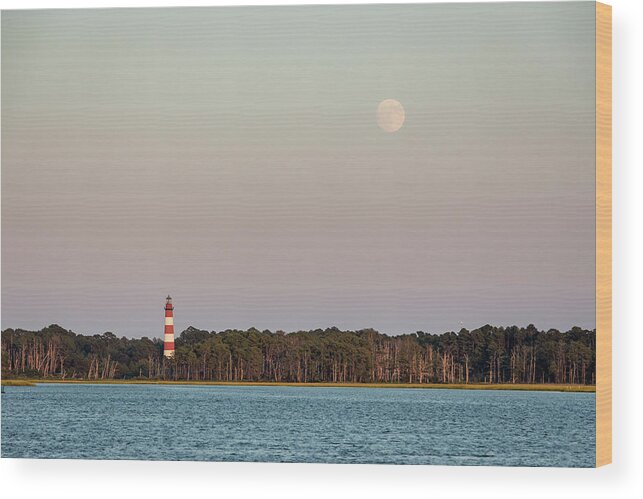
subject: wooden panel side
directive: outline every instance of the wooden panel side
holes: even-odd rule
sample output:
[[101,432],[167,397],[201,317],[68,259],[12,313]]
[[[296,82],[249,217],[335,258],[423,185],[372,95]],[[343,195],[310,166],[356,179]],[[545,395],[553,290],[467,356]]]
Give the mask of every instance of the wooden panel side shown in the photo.
[[612,288],[612,229],[611,225],[612,211],[612,111],[611,103],[612,95],[612,33],[611,6],[596,2],[596,333],[597,337],[596,356],[596,466],[601,466],[612,462]]

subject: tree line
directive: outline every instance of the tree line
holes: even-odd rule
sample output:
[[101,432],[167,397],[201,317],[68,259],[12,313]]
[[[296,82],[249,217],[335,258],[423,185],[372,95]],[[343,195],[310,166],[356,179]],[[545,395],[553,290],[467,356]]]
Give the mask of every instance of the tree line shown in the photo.
[[175,380],[363,383],[542,383],[595,384],[595,331],[575,327],[565,333],[554,329],[542,331],[531,325],[524,327],[498,327],[487,325],[477,329],[433,334],[422,332],[392,336],[374,330],[342,331],[336,327],[288,333],[254,329],[213,332],[190,327],[176,338],[174,359],[163,358],[163,341],[157,338],[120,338],[110,332],[93,335],[76,334],[57,325],[52,325],[39,331],[8,329],[1,333],[2,377],[54,378],[94,380],[117,379],[158,379]]

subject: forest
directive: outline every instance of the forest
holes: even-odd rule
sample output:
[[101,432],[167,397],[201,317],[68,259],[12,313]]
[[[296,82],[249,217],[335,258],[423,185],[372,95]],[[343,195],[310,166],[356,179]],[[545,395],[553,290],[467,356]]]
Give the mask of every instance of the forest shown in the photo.
[[421,332],[399,335],[387,335],[372,329],[341,331],[336,327],[287,333],[253,329],[213,332],[189,327],[176,338],[176,353],[173,359],[163,358],[163,341],[158,338],[120,338],[110,332],[93,335],[76,334],[57,325],[52,325],[39,331],[5,329],[1,338],[2,374],[3,378],[49,378],[90,380],[129,379],[233,381],[392,383],[540,383],[595,384],[595,331],[575,327],[565,333],[554,329],[542,331],[531,325],[524,327],[497,327],[486,325],[478,329],[432,334]]

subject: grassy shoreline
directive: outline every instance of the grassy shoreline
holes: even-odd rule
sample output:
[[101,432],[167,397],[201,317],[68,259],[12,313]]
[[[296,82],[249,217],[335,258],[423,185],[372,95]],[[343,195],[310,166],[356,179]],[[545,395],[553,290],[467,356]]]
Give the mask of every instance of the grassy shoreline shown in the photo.
[[1,379],[1,385],[4,386],[36,386],[35,381],[29,380],[15,379],[11,379],[7,380],[3,379],[2,381]]
[[299,387],[378,388],[444,389],[487,390],[549,391],[564,392],[595,392],[595,386],[591,385],[538,384],[444,384],[425,383],[421,384],[413,383],[309,383],[261,382],[189,381],[150,380],[84,380],[40,379],[2,379],[2,386],[34,386],[39,383],[91,384],[144,384],[167,385],[191,385],[214,386],[274,386]]

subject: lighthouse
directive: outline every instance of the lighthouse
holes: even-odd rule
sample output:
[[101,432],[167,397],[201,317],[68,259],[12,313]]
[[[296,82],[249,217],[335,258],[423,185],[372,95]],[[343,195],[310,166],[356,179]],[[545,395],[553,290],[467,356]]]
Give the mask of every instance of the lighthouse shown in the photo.
[[174,343],[174,335],[173,312],[172,298],[168,295],[166,299],[165,312],[164,346],[164,356],[167,358],[172,358],[175,352]]

